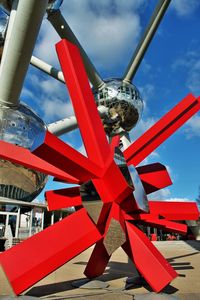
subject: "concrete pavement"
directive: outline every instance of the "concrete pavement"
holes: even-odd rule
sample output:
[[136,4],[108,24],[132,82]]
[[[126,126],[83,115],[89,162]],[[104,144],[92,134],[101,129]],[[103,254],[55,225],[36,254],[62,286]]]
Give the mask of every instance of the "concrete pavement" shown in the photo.
[[104,274],[97,279],[109,283],[109,287],[104,289],[82,289],[72,287],[72,282],[76,280],[85,278],[83,272],[92,249],[91,248],[87,250],[38,283],[24,294],[50,300],[59,299],[67,299],[110,300],[115,299],[124,300],[129,299],[142,300],[140,299],[149,300],[175,299],[186,300],[200,300],[200,241],[166,241],[161,242],[154,242],[156,246],[176,270],[179,275],[173,282],[162,291],[162,294],[155,294],[147,284],[143,284],[143,286],[130,286],[127,290],[125,281],[127,277],[132,277],[138,275],[131,261],[130,262],[122,249],[118,249],[111,258],[109,265]]

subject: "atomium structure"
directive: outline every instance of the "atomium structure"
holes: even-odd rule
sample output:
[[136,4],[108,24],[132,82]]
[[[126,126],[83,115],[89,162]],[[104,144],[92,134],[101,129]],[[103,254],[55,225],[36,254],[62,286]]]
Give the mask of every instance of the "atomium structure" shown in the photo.
[[[156,227],[168,232],[171,231],[183,234],[187,233],[187,226],[176,221],[187,220],[198,220],[199,214],[196,203],[177,202],[148,201],[147,195],[173,184],[165,167],[159,163],[142,166],[137,166],[200,109],[200,98],[189,94],[132,144],[129,140],[128,133],[140,119],[143,105],[139,92],[135,86],[131,83],[143,57],[170,2],[166,0],[159,1],[157,6],[125,73],[121,79],[116,78],[103,80],[98,73],[63,17],[58,8],[62,1],[32,0],[20,0],[18,1],[0,1],[10,15],[0,69],[0,83],[1,127],[0,156],[3,169],[10,162],[7,179],[12,172],[12,168],[17,168],[20,175],[25,171],[28,178],[37,173],[39,186],[35,185],[35,194],[44,186],[46,178],[44,174],[53,176],[58,181],[77,185],[74,187],[57,190],[47,191],[45,195],[49,210],[56,210],[68,207],[75,207],[74,213],[16,246],[0,254],[0,276],[6,279],[10,292],[18,295],[92,245],[95,246],[86,267],[84,274],[91,279],[103,273],[114,251],[121,247],[133,262],[138,270],[154,291],[159,292],[175,278],[178,274],[149,240],[139,227],[142,225]],[[53,124],[46,125],[28,108],[20,103],[19,98],[29,63],[64,83],[66,83],[74,109],[76,117],[65,119]],[[61,37],[61,41],[56,46],[62,72],[33,56],[32,52],[42,20],[45,15]],[[57,137],[62,134],[76,128],[78,124],[87,154],[87,158]],[[30,202],[34,195],[34,188],[25,199]],[[96,200],[88,198],[89,189]],[[90,89],[89,80],[94,88]],[[20,26],[25,30],[18,30]],[[4,286],[0,294],[4,292]]]

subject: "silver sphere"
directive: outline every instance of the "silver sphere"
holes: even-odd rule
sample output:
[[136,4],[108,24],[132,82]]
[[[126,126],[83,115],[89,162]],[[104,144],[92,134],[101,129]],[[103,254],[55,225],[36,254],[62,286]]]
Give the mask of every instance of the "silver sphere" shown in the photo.
[[108,114],[102,119],[105,131],[109,136],[113,136],[120,133],[122,131],[129,131],[136,125],[140,118],[143,108],[143,102],[137,89],[134,85],[130,83],[126,83],[119,79],[108,79],[104,81],[105,85],[99,89],[93,90],[93,92],[97,105],[98,106],[102,105],[108,108]]
[[[32,145],[34,140],[39,133],[46,131],[46,127],[43,121],[27,106],[23,104],[19,104],[21,105],[16,109],[11,108],[0,105],[0,139],[19,146],[29,149]],[[48,177],[44,174],[36,171],[8,161],[0,159],[0,196],[24,201],[32,201],[41,191],[45,185]]]

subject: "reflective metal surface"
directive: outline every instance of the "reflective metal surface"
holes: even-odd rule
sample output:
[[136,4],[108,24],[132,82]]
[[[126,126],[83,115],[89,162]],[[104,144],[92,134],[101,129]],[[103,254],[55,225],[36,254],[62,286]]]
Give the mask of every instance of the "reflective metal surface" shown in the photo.
[[18,108],[16,109],[9,107],[4,106],[0,104],[0,139],[25,148],[29,148],[31,147],[36,136],[40,133],[45,132],[46,128],[44,123],[29,107],[24,104],[20,104]]
[[143,108],[143,102],[139,93],[136,87],[132,84],[123,82],[119,79],[109,79],[105,80],[105,84],[103,87],[96,90],[94,88],[93,92],[98,106],[102,105],[108,108],[108,115],[103,118],[103,122],[106,133],[110,136],[116,135],[121,131],[129,131],[136,125],[140,118]]
[[[34,140],[39,133],[45,131],[46,127],[43,121],[29,108],[25,104],[20,104],[19,109],[14,109],[0,105],[0,139],[25,148],[30,148]],[[0,159],[0,196],[25,201],[31,201],[40,193],[44,186],[47,180],[47,176],[41,173],[10,162],[5,160]]]
[[141,209],[143,211],[148,212],[149,210],[148,199],[144,189],[143,185],[136,169],[131,165],[132,166],[127,166],[123,154],[119,148],[116,148],[115,151],[115,161],[117,165],[118,165],[128,184],[134,188],[133,195],[139,209]]
[[139,176],[136,169],[131,165],[132,166],[128,166],[128,169],[131,177],[133,188],[134,186],[134,190],[133,194],[137,204],[139,208],[143,211],[148,212],[149,210],[147,195],[146,194],[143,186]]
[[106,249],[108,254],[110,255],[121,246],[126,242],[126,236],[124,232],[121,227],[120,223],[114,219],[112,218],[110,223],[109,228],[104,239],[103,243]]

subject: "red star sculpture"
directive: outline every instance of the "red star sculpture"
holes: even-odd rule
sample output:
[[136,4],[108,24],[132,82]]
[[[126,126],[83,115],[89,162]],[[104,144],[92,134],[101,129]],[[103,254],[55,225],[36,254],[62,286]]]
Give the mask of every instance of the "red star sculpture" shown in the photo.
[[[86,210],[86,205],[81,196],[79,186],[58,190],[45,192],[49,210],[54,210],[72,206],[76,207],[76,212],[12,248],[0,254],[0,262],[1,270],[8,280],[15,294],[19,294],[92,245],[96,243],[85,271],[85,275],[89,278],[93,278],[103,273],[113,252],[121,246],[136,266],[139,271],[155,292],[159,292],[178,275],[175,271],[140,229],[138,225],[142,224],[160,228],[167,231],[186,233],[188,226],[173,221],[198,219],[199,215],[196,203],[173,203],[147,200],[147,194],[172,184],[169,175],[165,167],[158,163],[145,166],[135,167],[143,160],[192,116],[200,109],[200,99],[190,94],[133,143],[122,153],[118,153],[123,162],[121,167],[117,165],[114,159],[115,150],[119,142],[119,138],[115,136],[109,144],[103,127],[79,52],[76,46],[62,39],[56,46],[58,55],[76,115],[82,137],[88,157],[86,157],[59,139],[48,131],[39,136],[32,149],[32,154],[30,151],[5,142],[0,141],[0,157],[51,175],[67,183],[73,183],[81,185],[89,181],[92,182],[101,200],[102,206],[98,219],[93,219],[93,214]],[[127,176],[123,175],[123,168]]]

